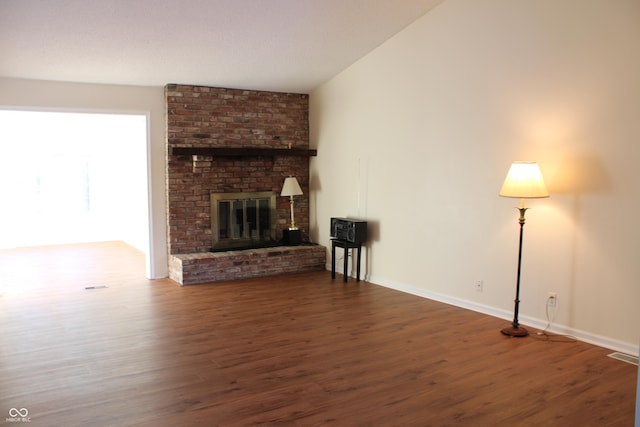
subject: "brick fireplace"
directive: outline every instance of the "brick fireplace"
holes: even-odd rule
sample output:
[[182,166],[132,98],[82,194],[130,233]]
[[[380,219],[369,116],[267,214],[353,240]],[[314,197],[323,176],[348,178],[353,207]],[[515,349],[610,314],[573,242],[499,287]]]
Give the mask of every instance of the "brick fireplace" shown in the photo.
[[[275,239],[279,240],[289,221],[289,200],[278,195],[286,176],[296,176],[304,193],[296,198],[296,222],[302,233],[303,241],[309,241],[309,157],[316,153],[309,149],[308,112],[308,95],[171,84],[165,87],[167,123],[167,202],[169,266],[170,277],[182,284],[238,278],[324,268],[326,252],[323,247],[311,245],[258,249],[211,254],[213,243],[211,224],[211,194],[277,192],[274,212]],[[255,268],[262,263],[265,268]]]

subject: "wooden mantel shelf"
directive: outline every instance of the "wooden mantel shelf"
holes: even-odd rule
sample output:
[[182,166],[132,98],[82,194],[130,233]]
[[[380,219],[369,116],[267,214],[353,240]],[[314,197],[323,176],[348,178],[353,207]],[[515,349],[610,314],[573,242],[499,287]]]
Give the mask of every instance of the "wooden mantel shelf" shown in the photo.
[[237,157],[260,156],[291,156],[306,157],[317,156],[317,149],[285,148],[235,148],[213,147],[170,147],[170,154],[178,156],[189,156],[198,155],[220,157]]

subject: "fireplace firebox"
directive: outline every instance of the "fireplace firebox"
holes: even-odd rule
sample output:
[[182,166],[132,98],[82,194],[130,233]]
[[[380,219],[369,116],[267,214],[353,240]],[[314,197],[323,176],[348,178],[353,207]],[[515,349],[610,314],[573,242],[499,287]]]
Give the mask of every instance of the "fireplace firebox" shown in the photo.
[[210,251],[214,252],[268,247],[277,245],[276,236],[276,192],[224,193],[212,193],[210,198],[211,202],[211,225],[213,245]]

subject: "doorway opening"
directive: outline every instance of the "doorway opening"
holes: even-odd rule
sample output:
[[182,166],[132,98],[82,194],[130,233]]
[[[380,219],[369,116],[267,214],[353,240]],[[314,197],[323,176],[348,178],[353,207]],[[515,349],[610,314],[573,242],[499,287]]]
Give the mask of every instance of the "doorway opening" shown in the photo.
[[120,114],[7,110],[0,110],[0,198],[3,202],[0,211],[0,249],[92,242],[122,241],[141,251],[149,258],[149,225],[147,155],[147,114]]

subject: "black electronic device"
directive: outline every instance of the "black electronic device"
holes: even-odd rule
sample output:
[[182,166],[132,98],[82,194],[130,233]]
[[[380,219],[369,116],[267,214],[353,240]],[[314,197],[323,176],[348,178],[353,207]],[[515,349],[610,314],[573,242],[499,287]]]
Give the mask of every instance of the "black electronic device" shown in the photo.
[[300,245],[301,241],[301,231],[298,229],[283,229],[283,236],[282,243],[289,246],[296,246]]
[[367,222],[348,218],[331,218],[330,236],[333,238],[355,244],[361,244],[365,242],[367,238]]

